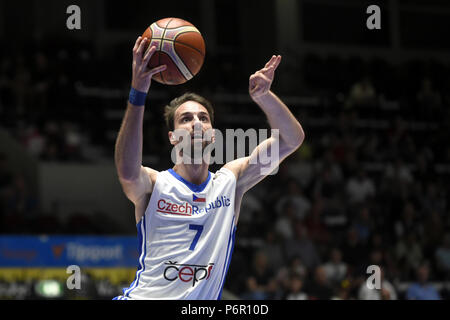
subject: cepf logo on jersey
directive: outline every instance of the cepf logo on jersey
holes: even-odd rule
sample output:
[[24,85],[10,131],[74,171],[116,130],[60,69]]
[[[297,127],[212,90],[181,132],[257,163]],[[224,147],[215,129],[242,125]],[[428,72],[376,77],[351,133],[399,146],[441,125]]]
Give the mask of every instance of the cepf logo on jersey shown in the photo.
[[[186,202],[179,204],[174,203],[169,200],[165,199],[159,199],[157,203],[157,212],[168,214],[187,216],[191,216],[194,214],[199,214],[204,212],[208,213],[208,211],[224,207],[230,206],[231,202],[230,198],[226,196],[221,196],[216,198],[216,200],[211,202],[206,205],[206,200],[207,199],[203,198],[204,202],[200,208],[198,205],[191,205],[190,203]],[[196,203],[199,202],[192,200]]]
[[174,262],[169,261],[165,263],[166,267],[163,274],[165,279],[172,282],[178,279],[185,283],[192,282],[192,286],[195,286],[196,282],[209,279],[214,265],[214,263],[210,263],[207,265],[181,264]]

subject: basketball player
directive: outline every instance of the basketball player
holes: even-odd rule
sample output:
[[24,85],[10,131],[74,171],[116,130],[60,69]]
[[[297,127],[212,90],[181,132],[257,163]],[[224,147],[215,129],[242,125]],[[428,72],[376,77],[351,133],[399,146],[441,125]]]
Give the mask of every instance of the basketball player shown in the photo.
[[[302,127],[285,105],[270,89],[277,68],[282,56],[273,56],[264,68],[251,75],[249,82],[249,95],[266,115],[272,129],[279,129],[278,137],[271,136],[256,147],[249,156],[237,159],[227,163],[215,173],[209,172],[206,160],[197,165],[178,161],[172,168],[161,172],[142,166],[143,121],[145,97],[150,87],[152,76],[166,69],[165,65],[149,70],[147,65],[156,48],[152,47],[145,52],[145,46],[149,44],[149,39],[139,37],[133,49],[132,86],[127,107],[117,140],[115,151],[115,161],[120,182],[127,197],[133,202],[140,244],[139,264],[135,279],[115,300],[134,299],[220,299],[225,279],[232,255],[242,199],[246,191],[263,179],[262,164],[255,161],[263,152],[267,153],[274,144],[278,143],[279,157],[277,162],[269,165],[274,169],[303,143],[304,137]],[[200,140],[204,148],[203,134],[212,127],[213,109],[207,100],[195,94],[187,94],[172,101],[166,108],[166,119],[170,129],[168,135],[171,145],[179,143],[174,137],[174,130],[186,130],[194,143]]]

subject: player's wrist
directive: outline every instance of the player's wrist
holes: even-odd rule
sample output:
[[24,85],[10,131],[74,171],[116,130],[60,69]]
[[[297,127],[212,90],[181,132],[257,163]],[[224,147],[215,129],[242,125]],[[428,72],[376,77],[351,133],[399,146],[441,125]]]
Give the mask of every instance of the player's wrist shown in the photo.
[[257,103],[262,103],[270,97],[271,93],[270,89],[269,91],[266,92],[262,94],[257,94],[251,95],[251,98]]
[[144,106],[146,100],[147,94],[148,93],[135,88],[133,85],[130,90],[129,97],[128,102],[129,100],[129,103],[135,106]]

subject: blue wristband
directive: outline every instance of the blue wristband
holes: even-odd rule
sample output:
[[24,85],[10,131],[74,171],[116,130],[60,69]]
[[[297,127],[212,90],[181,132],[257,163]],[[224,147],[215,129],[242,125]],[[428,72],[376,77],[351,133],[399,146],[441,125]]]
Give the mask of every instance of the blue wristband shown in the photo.
[[133,88],[131,88],[129,96],[129,101],[132,105],[139,106],[144,106],[145,104],[147,94],[144,92],[139,91]]

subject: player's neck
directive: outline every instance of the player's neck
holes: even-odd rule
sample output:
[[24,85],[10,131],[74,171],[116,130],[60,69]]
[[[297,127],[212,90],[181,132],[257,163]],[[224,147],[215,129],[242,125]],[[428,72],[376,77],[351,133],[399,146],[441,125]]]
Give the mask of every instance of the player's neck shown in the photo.
[[209,165],[204,162],[201,164],[185,164],[181,163],[174,166],[173,169],[176,173],[186,180],[194,184],[199,185],[206,181],[208,177],[208,171]]

